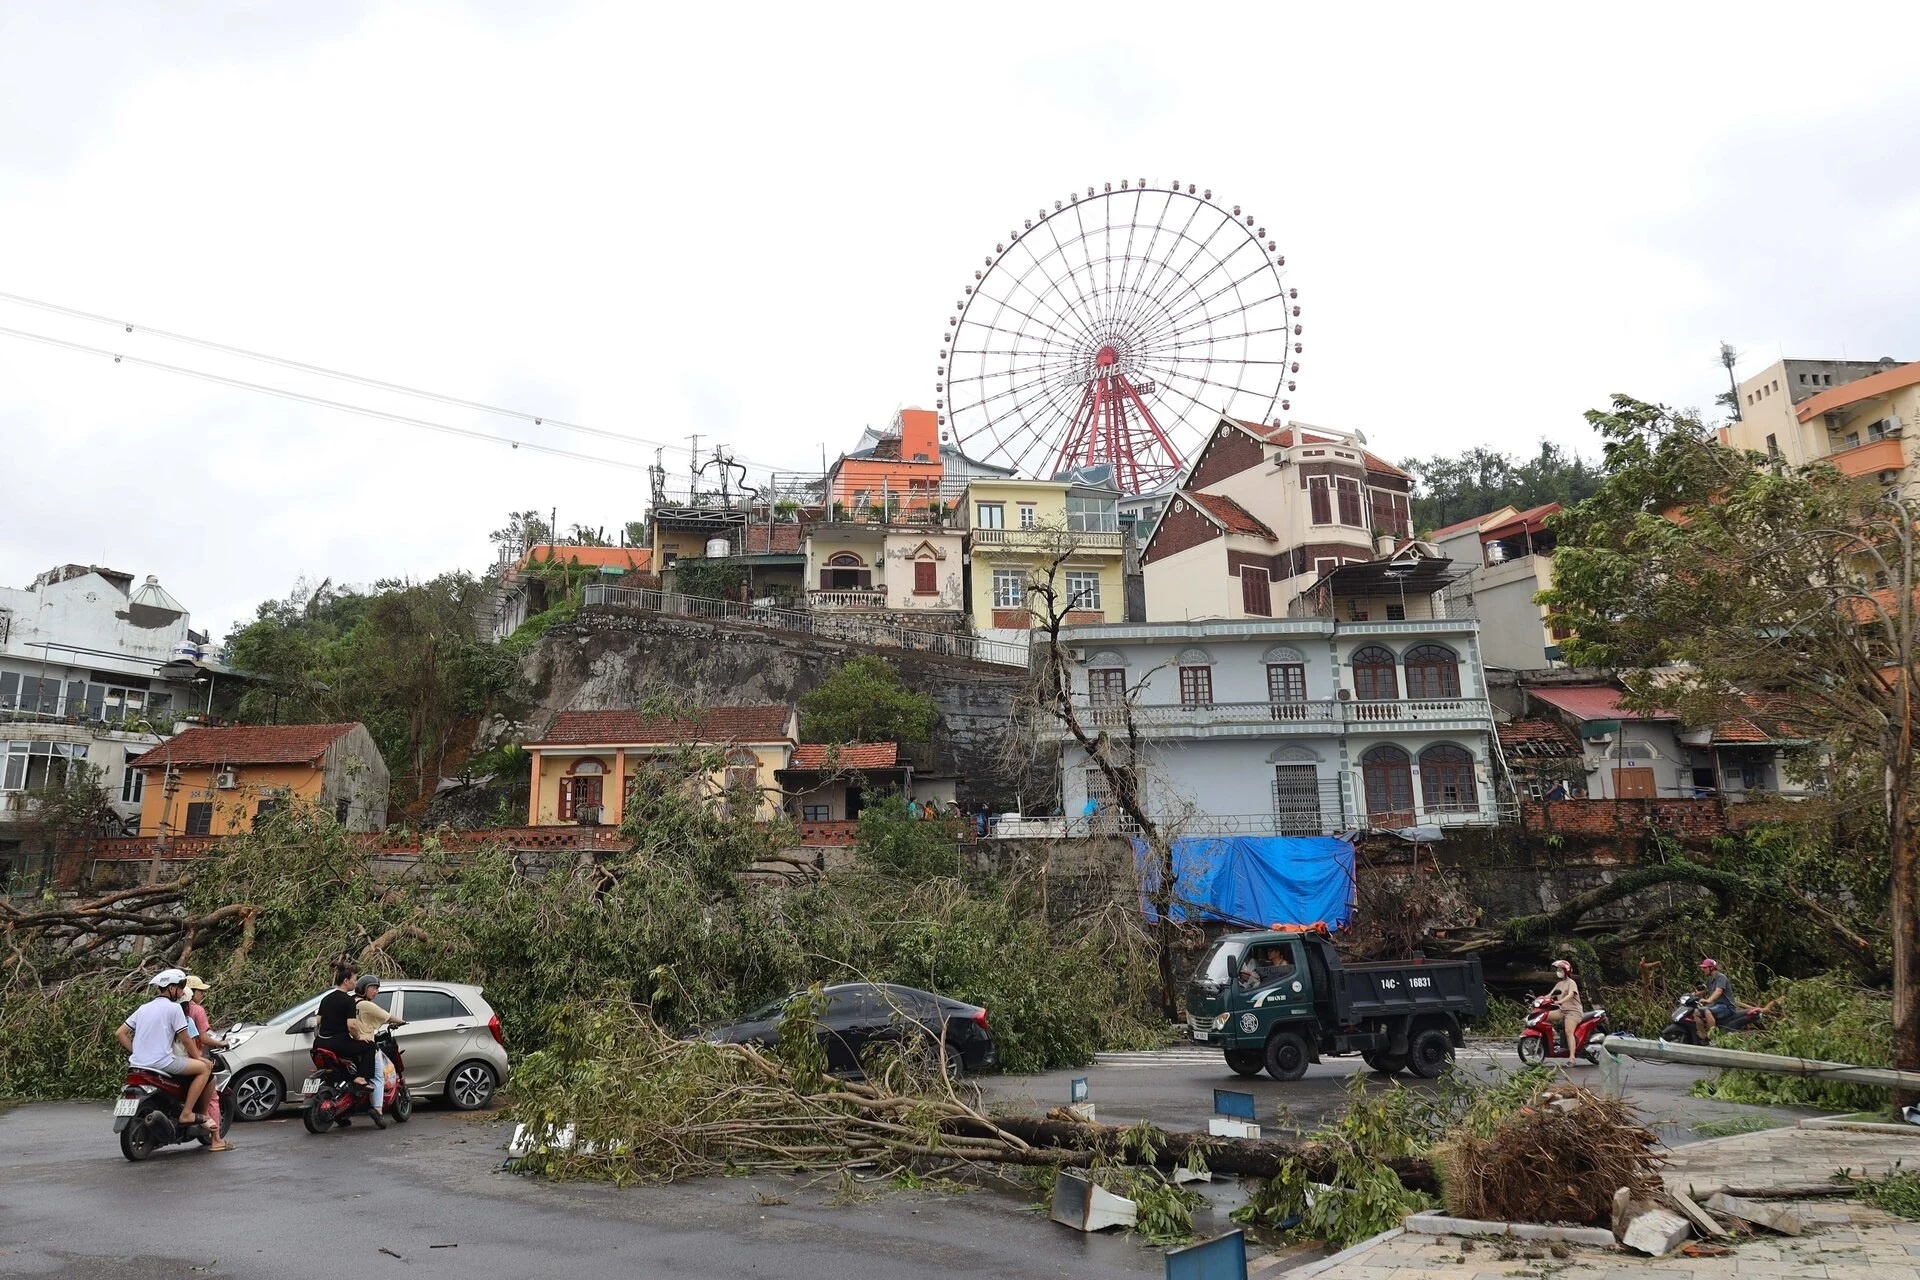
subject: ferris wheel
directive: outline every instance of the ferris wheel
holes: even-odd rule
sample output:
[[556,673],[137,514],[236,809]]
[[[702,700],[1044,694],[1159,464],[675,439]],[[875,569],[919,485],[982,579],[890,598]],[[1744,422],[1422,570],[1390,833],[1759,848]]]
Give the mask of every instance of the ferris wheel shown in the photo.
[[1014,467],[1025,476],[1050,477],[1079,464],[1111,463],[1123,492],[1149,492],[1168,483],[1222,414],[1260,423],[1288,407],[1302,345],[1296,290],[1283,283],[1285,258],[1253,215],[1214,203],[1212,191],[1176,182],[1151,186],[1144,180],[1093,187],[1041,209],[988,254],[950,316],[938,368],[936,408],[955,445],[969,456]]

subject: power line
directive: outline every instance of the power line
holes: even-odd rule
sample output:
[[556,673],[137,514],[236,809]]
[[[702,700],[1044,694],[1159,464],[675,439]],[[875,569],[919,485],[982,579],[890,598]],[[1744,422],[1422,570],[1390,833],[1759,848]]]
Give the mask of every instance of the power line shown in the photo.
[[[0,291],[1,300],[91,322],[116,326],[129,333],[138,333],[312,374],[458,407],[522,420],[537,426],[546,426],[590,436],[679,453],[687,452],[681,446],[511,408],[504,407],[387,381],[176,332],[138,324],[60,304]],[[771,471],[790,470],[754,460],[734,458],[748,466]]]
[[116,363],[123,362],[228,386],[380,420],[586,462],[644,472],[649,469],[641,463],[593,455],[527,441],[515,440],[480,431],[372,408],[116,352],[29,331],[0,327],[0,335],[112,359]]

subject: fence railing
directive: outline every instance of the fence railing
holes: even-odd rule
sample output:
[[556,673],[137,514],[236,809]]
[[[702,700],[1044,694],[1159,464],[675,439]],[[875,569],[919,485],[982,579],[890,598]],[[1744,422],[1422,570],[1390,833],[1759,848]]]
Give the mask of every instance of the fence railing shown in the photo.
[[1221,702],[1198,704],[1147,704],[1130,707],[1079,703],[1081,722],[1088,728],[1116,728],[1125,724],[1129,715],[1138,726],[1193,727],[1248,725],[1268,726],[1275,733],[1289,732],[1293,726],[1308,732],[1319,726],[1357,725],[1376,730],[1421,722],[1471,720],[1491,722],[1490,703],[1480,699],[1446,699],[1438,700],[1354,701],[1317,700],[1307,701]]
[[821,609],[873,610],[887,608],[887,592],[880,589],[813,589],[805,593],[809,608]]
[[1009,666],[1027,667],[1030,653],[1026,645],[955,633],[928,631],[904,626],[884,617],[847,611],[814,612],[744,604],[648,589],[591,584],[583,589],[582,605],[741,624],[872,645]]
[[1005,548],[1013,550],[1037,550],[1070,549],[1082,551],[1104,550],[1121,551],[1125,544],[1125,535],[1119,532],[1080,532],[1035,528],[1030,529],[974,528],[967,532],[975,546]]

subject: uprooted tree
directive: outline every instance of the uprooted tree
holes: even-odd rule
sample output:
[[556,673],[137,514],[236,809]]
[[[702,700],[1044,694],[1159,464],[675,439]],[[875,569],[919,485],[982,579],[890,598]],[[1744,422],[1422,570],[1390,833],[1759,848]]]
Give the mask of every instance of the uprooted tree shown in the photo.
[[[1797,469],[1772,458],[1725,448],[1697,417],[1618,395],[1609,410],[1586,415],[1604,437],[1608,479],[1591,498],[1556,519],[1555,587],[1542,595],[1554,624],[1573,633],[1562,645],[1572,663],[1617,670],[1633,707],[1670,709],[1699,724],[1749,712],[1755,695],[1815,745],[1802,767],[1824,773],[1836,802],[1867,798],[1883,825],[1882,851],[1890,887],[1896,1066],[1920,1068],[1920,1009],[1916,1009],[1917,877],[1914,673],[1916,612],[1915,513],[1901,492],[1844,476],[1825,462]],[[1860,947],[1874,948],[1865,928],[1841,921]]]

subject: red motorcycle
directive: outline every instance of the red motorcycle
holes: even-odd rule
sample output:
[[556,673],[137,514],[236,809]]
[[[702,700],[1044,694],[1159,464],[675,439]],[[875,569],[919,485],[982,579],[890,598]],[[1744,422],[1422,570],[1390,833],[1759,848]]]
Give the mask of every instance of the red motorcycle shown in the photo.
[[[317,1073],[306,1081],[307,1102],[303,1112],[303,1122],[309,1133],[324,1133],[352,1115],[371,1112],[371,1087],[355,1085],[353,1081],[356,1070],[354,1064],[325,1048],[316,1046],[310,1051]],[[402,1054],[393,1041],[390,1030],[383,1027],[374,1036],[375,1051],[385,1053],[390,1063],[383,1106],[384,1116],[403,1124],[411,1118],[412,1100],[406,1084]]]
[[[1563,1056],[1559,1038],[1561,1027],[1558,1011],[1551,997],[1542,996],[1533,1002],[1517,1044],[1517,1053],[1523,1064],[1530,1066],[1539,1064],[1551,1057]],[[1597,1065],[1600,1043],[1609,1032],[1607,1013],[1602,1007],[1584,1012],[1574,1029],[1573,1056],[1579,1057]]]
[[[136,1067],[128,1071],[123,1088],[114,1108],[114,1124],[123,1154],[129,1161],[143,1161],[161,1147],[192,1142],[211,1147],[216,1136],[207,1125],[180,1126],[188,1085],[187,1079]],[[219,1136],[224,1137],[232,1122],[235,1103],[228,1087],[230,1071],[225,1058],[217,1051],[210,1056],[214,1075],[200,1104],[204,1107],[209,1094],[218,1094],[221,1110]]]

